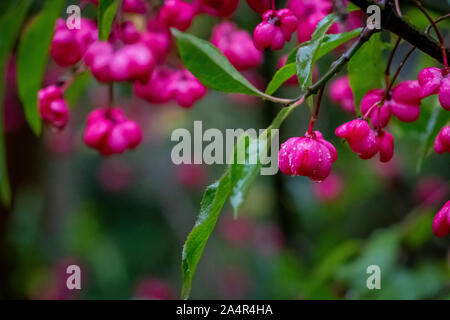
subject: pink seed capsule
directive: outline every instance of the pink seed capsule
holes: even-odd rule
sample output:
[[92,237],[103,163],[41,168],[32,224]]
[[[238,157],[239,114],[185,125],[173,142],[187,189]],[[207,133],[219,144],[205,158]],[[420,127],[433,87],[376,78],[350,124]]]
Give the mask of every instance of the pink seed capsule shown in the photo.
[[437,237],[442,238],[440,237],[445,237],[450,231],[450,201],[447,201],[443,207],[438,211],[434,219],[433,224],[433,234]]
[[200,0],[200,10],[211,15],[222,17],[228,17],[232,15],[236,10],[239,4],[239,0]]
[[292,35],[295,31],[297,27],[298,21],[289,9],[282,9],[277,11],[271,10],[266,11],[262,16],[263,20],[260,24],[257,25],[254,31],[253,39],[256,49],[263,50],[270,47],[273,50],[279,50],[283,48],[286,41],[290,41]]
[[224,55],[236,69],[241,70],[251,69],[260,65],[263,58],[262,53],[255,47],[251,36],[247,31],[238,29],[234,23],[226,21],[214,26],[213,33],[211,39],[211,43],[215,45]]
[[195,14],[195,10],[194,6],[190,3],[179,0],[166,0],[164,4],[159,13],[158,18],[168,27],[173,27],[180,30],[180,31],[184,31],[190,27],[193,18]]
[[350,113],[354,113],[355,111],[354,98],[352,90],[350,86],[349,80],[348,76],[343,76],[338,78],[330,84],[329,94],[332,101],[337,104],[340,105],[342,109]]
[[288,175],[307,176],[313,181],[322,181],[330,175],[332,163],[337,160],[337,154],[336,150],[332,144],[324,140],[320,132],[315,131],[310,135],[306,135],[303,137],[297,137],[291,138],[284,143],[282,145],[279,152],[279,168],[283,173]]
[[60,87],[52,85],[46,88],[42,89],[38,92],[38,101],[39,111],[40,115],[44,122],[50,125],[59,130],[61,130],[67,125],[69,118],[69,110],[67,105],[64,100],[62,91]]
[[434,149],[438,154],[442,154],[448,152],[450,152],[450,126],[448,125],[442,128],[436,138],[434,144]]

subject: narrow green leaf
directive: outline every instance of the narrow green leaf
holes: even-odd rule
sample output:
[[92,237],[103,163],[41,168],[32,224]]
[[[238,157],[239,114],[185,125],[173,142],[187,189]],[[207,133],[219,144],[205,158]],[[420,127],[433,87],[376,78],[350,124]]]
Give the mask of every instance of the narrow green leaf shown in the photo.
[[0,61],[0,100],[2,108],[0,114],[0,197],[4,205],[9,206],[11,201],[11,194],[6,161],[6,148],[4,139],[3,116],[3,107],[5,84],[5,77],[8,61],[17,38],[25,18],[31,2],[30,0],[25,0],[14,4],[8,8],[4,15],[0,19]]
[[[317,53],[316,60],[317,60],[338,47],[350,40],[358,36],[361,32],[363,28],[358,28],[350,31],[337,34],[326,34],[323,39],[321,46]],[[299,45],[293,50],[292,50],[288,56],[286,64],[293,63],[296,61],[296,56],[298,49],[302,46],[308,45],[312,42],[310,40]]]
[[[237,162],[236,160],[230,167],[231,193],[230,200],[234,213],[235,217],[237,217],[238,212],[245,199],[249,189],[253,182],[260,172],[262,165],[258,156],[260,154],[265,154],[270,150],[271,144],[270,142],[272,138],[270,129],[279,129],[284,120],[291,114],[295,107],[284,107],[277,115],[270,126],[256,139],[249,136],[247,132],[242,135],[239,139],[236,148],[242,148],[245,143],[245,161]],[[250,163],[249,159],[257,159],[257,163]],[[272,150],[272,152],[276,152],[279,150]],[[235,154],[235,160],[238,158]]]
[[347,12],[350,12],[348,13],[360,10],[360,8],[354,4],[350,2],[347,7]]
[[85,71],[76,76],[74,80],[66,90],[64,94],[65,99],[68,105],[71,107],[74,105],[79,97],[86,88],[89,83],[90,78],[91,79],[89,71]]
[[419,154],[416,166],[416,171],[420,172],[423,165],[425,159],[432,149],[435,139],[437,135],[441,129],[450,119],[449,112],[445,111],[441,106],[436,106],[433,111],[428,121],[426,129],[422,136],[421,143],[419,149]]
[[55,22],[61,12],[65,1],[63,0],[54,0],[46,2],[41,12],[25,31],[21,38],[18,50],[17,65],[17,78],[19,95],[23,104],[26,118],[35,134],[39,135],[41,131],[42,126],[38,111],[37,100],[37,94],[40,88],[49,53],[49,50],[53,34]]
[[105,41],[107,40],[111,32],[112,24],[118,8],[118,0],[99,0],[99,4],[97,14],[98,23],[99,39]]
[[230,186],[229,171],[227,170],[221,178],[221,179],[206,188],[201,204],[200,212],[194,227],[188,237],[183,248],[182,259],[182,271],[183,281],[181,294],[183,299],[188,299],[191,288],[192,280],[201,256],[207,241],[215,226],[220,212],[230,192]]
[[257,89],[234,68],[225,56],[214,46],[209,42],[201,39],[190,34],[184,33],[172,28],[171,30],[174,37],[176,38],[179,52],[186,68],[206,86],[215,90],[230,93],[237,93],[258,96],[264,94]]
[[297,71],[296,65],[295,63],[291,63],[285,65],[277,71],[272,79],[268,85],[266,89],[266,94],[271,95],[285,82],[294,75],[296,74],[296,69]]
[[[300,47],[311,43],[308,40],[307,44],[303,44],[292,50],[288,57],[284,66],[278,70],[270,82],[266,89],[266,94],[271,95],[285,82],[291,77],[295,75],[297,70],[295,64],[296,56],[297,52]],[[315,57],[315,61],[319,60],[322,57],[336,48],[359,35],[362,29],[363,28],[359,28],[348,32],[336,34],[325,35]]]
[[[384,64],[383,55],[384,45],[381,39],[381,34],[377,33],[372,36],[369,41],[362,46],[351,59],[348,65],[348,72],[350,84],[354,95],[355,106],[359,106],[362,99],[367,92],[372,89],[379,88],[382,86],[384,75]],[[359,107],[355,109],[359,111]]]
[[328,30],[331,26],[336,20],[336,16],[333,14],[328,15],[319,22],[311,38],[310,44],[300,47],[296,55],[297,73],[300,89],[304,92],[308,86],[311,85],[312,79],[313,67],[317,56],[317,52],[321,45],[323,41],[325,35]]

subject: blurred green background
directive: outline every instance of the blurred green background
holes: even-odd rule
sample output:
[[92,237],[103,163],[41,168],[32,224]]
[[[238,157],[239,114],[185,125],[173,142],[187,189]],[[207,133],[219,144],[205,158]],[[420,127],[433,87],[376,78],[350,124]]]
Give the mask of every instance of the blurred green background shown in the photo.
[[[90,110],[106,104],[107,88],[86,75],[87,86],[73,106],[69,128],[59,134],[46,128],[44,136],[36,139],[26,124],[16,95],[13,76],[7,75],[8,86],[5,99],[5,117],[9,169],[14,197],[11,209],[2,209],[0,216],[0,298],[49,299],[178,299],[181,283],[181,248],[197,216],[203,189],[218,178],[225,166],[174,166],[169,157],[175,142],[170,141],[171,132],[177,128],[186,128],[192,132],[194,119],[203,121],[203,129],[266,128],[280,107],[252,98],[232,96],[210,91],[193,109],[187,110],[174,105],[154,106],[133,97],[131,85],[123,84],[116,86],[117,103],[129,117],[138,120],[144,131],[144,141],[135,151],[104,159],[81,143],[85,117]],[[423,103],[419,120],[411,125],[392,119],[389,127],[395,138],[395,156],[390,163],[382,165],[376,160],[362,161],[341,141],[334,136],[334,129],[352,117],[330,102],[327,94],[316,127],[337,147],[339,159],[332,168],[337,185],[335,193],[324,197],[322,186],[311,183],[306,177],[262,176],[254,182],[238,220],[234,220],[230,205],[226,205],[205,250],[193,282],[191,299],[450,299],[450,240],[434,238],[431,227],[434,215],[448,199],[450,171],[448,155],[429,154],[419,172],[417,166],[428,121],[437,102],[435,98],[428,98]],[[302,136],[308,126],[309,110],[302,106],[292,114],[280,130],[280,144],[292,136]],[[278,58],[289,52],[290,46],[280,52],[266,53],[264,65],[250,77],[259,77],[264,87],[277,68]],[[415,79],[420,68],[436,64],[420,52],[415,52],[400,76],[401,80]],[[65,266],[78,263],[82,270],[82,291],[65,290]],[[243,2],[234,20],[249,31],[259,22],[259,17]],[[200,15],[189,31],[206,39],[217,19]],[[377,264],[381,269],[381,290],[368,290],[366,267]],[[423,30],[428,23],[415,9],[405,9],[405,16]],[[45,80],[50,83],[65,72],[49,62]],[[320,73],[325,72],[337,54],[320,59]],[[296,97],[296,86],[279,89],[278,96]],[[394,62],[395,67],[408,47],[403,45]],[[448,36],[449,22],[439,25]],[[35,11],[43,1],[35,1]]]

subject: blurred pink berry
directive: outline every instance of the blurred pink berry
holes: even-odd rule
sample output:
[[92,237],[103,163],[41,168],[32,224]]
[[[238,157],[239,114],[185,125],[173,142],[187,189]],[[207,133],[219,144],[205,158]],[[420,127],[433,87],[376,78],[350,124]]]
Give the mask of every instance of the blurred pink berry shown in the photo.
[[350,86],[349,80],[348,76],[342,76],[333,81],[330,86],[329,93],[331,100],[342,107],[342,109],[350,113],[354,113],[355,111],[354,98],[352,90]]
[[220,232],[223,237],[229,242],[235,245],[239,246],[248,244],[252,232],[251,223],[247,219],[240,216],[239,219],[235,219],[230,215],[225,217],[224,217],[222,221],[219,226]]
[[175,299],[175,295],[171,286],[166,282],[160,279],[154,278],[147,279],[141,280],[136,289],[134,295],[136,299],[162,300],[168,300]]
[[136,81],[134,85],[134,89],[136,96],[149,102],[155,104],[163,104],[168,102],[171,98],[171,93],[168,89],[168,85],[172,78],[174,71],[168,67],[162,66],[157,66],[154,71],[149,81],[145,84]]
[[222,297],[226,299],[244,299],[250,289],[250,278],[248,273],[244,268],[229,267],[219,273],[218,282],[219,291]]
[[424,206],[434,206],[442,202],[446,197],[448,193],[448,186],[445,180],[437,176],[430,176],[432,177],[427,177],[419,181],[416,186],[414,192],[414,197],[417,203]]
[[236,10],[239,4],[239,0],[200,0],[200,10],[211,15],[222,17],[228,17],[232,15]]
[[181,31],[184,31],[190,27],[193,18],[196,10],[193,4],[186,2],[182,0],[165,0],[164,4],[159,13],[159,19],[166,24],[167,27],[173,27]]
[[131,13],[145,14],[147,11],[147,4],[145,0],[124,0],[123,2],[122,9],[124,12]]
[[86,145],[99,151],[102,155],[106,156],[123,152],[129,149],[135,148],[142,140],[142,133],[141,129],[136,122],[126,119],[121,109],[115,108],[104,108],[102,109],[97,109],[91,112],[87,119],[87,125],[84,134],[84,141]]
[[447,125],[442,128],[436,138],[434,144],[434,149],[438,154],[442,154],[446,152],[450,152],[450,125]]
[[249,6],[255,11],[259,13],[262,13],[270,9],[271,7],[271,0],[246,0]]
[[106,42],[97,42],[92,44],[86,53],[84,60],[85,64],[90,68],[92,73],[97,80],[101,82],[122,81],[138,81],[144,83],[148,82],[156,62],[153,54],[149,48],[143,43],[139,42],[127,45],[115,52],[110,44]]
[[441,105],[445,110],[450,110],[450,76],[446,70],[442,70],[434,67],[424,68],[419,74],[418,77],[418,82],[422,90],[422,95],[424,98],[434,94],[438,94]]
[[55,28],[55,32],[51,44],[50,53],[52,57],[58,65],[65,67],[73,65],[79,62],[83,57],[89,46],[94,42],[97,37],[97,29],[94,23],[87,19],[81,19],[80,25],[80,29],[68,29],[64,19],[58,19]]
[[327,178],[320,183],[314,183],[313,186],[314,193],[319,200],[327,202],[332,201],[338,198],[342,191],[342,181],[341,177],[333,173],[331,173]]
[[69,119],[69,110],[65,101],[63,97],[63,93],[60,87],[54,85],[40,90],[38,94],[38,102],[40,115],[43,120],[48,124],[60,130],[65,127]]
[[330,174],[332,163],[337,160],[337,152],[333,145],[324,139],[319,131],[314,131],[311,135],[307,133],[304,137],[295,137],[291,138],[281,145],[281,148],[279,152],[279,168],[283,173],[288,175],[307,176],[313,181],[323,181]]
[[[147,11],[147,4],[145,0],[123,0],[123,3],[122,8],[123,12],[132,13],[145,14]],[[83,0],[81,1],[89,2],[95,5],[98,5],[98,0]]]
[[247,31],[238,29],[236,25],[232,22],[224,21],[214,27],[211,39],[211,43],[215,45],[224,55],[236,69],[243,70],[253,68],[258,66],[261,64],[263,57],[261,52],[255,48],[251,35]]
[[107,190],[114,192],[124,191],[130,184],[131,176],[130,169],[126,163],[122,162],[117,159],[107,159],[102,162],[99,169],[98,176],[101,186]]
[[181,164],[176,167],[176,178],[180,185],[188,189],[198,189],[204,187],[206,183],[207,179],[207,173],[206,169],[203,165],[195,164]]
[[373,157],[379,150],[379,145],[380,141],[377,137],[376,132],[370,128],[369,124],[364,120],[360,119],[356,119],[349,122],[344,123],[335,130],[335,134],[339,137],[346,139],[352,151],[353,151],[362,159],[368,159]]
[[390,119],[391,113],[389,101],[385,101],[382,106],[377,105],[383,99],[384,90],[380,89],[375,89],[370,91],[365,95],[361,101],[360,108],[362,114],[367,116],[371,121],[372,126],[375,128],[385,127],[388,123]]
[[433,232],[435,236],[441,238],[441,237],[445,237],[450,231],[450,201],[447,201],[443,207],[438,211],[434,219],[433,224]]
[[147,24],[147,31],[142,34],[140,40],[149,47],[155,56],[158,62],[163,62],[169,54],[171,43],[171,37],[169,29],[160,21],[156,19],[150,20]]
[[263,21],[255,27],[253,38],[256,49],[263,50],[270,47],[273,50],[279,50],[283,48],[285,42],[290,41],[292,34],[296,31],[298,20],[289,9],[282,9],[277,11],[271,10],[266,11],[262,16]]
[[195,102],[199,100],[205,96],[207,91],[206,87],[199,82],[187,69],[181,69],[174,72],[167,86],[167,89],[172,99],[176,100],[179,105],[185,108],[189,108],[193,106]]

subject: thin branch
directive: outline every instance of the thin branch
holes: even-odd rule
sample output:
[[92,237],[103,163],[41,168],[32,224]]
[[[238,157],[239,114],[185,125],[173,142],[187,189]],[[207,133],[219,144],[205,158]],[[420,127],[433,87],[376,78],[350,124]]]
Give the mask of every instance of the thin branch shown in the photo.
[[[399,36],[420,50],[442,63],[444,62],[440,45],[433,39],[413,26],[397,15],[395,11],[388,7],[382,6],[371,0],[351,0],[349,1],[361,8],[365,12],[367,12],[367,8],[372,5],[378,5],[381,9],[381,21],[382,29],[390,31]],[[447,48],[445,53],[450,54],[450,52]]]

